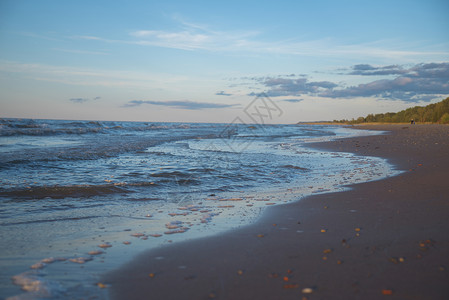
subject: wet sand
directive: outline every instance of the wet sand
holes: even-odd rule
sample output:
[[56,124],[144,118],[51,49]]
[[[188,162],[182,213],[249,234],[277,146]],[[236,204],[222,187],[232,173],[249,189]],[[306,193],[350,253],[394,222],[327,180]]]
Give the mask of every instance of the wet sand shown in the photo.
[[310,196],[295,203],[270,207],[257,223],[222,235],[180,243],[152,250],[143,254],[120,269],[110,273],[103,278],[112,299],[449,299],[449,125],[369,125],[361,128],[388,131],[386,135],[353,138],[312,145],[317,148],[388,158],[390,162],[405,172],[398,176],[378,181],[353,185],[350,191]]

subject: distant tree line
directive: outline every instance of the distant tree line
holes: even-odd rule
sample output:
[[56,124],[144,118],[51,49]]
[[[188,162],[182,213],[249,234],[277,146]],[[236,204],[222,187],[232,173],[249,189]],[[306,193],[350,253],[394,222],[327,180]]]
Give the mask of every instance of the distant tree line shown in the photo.
[[355,124],[376,122],[383,123],[409,123],[412,121],[419,123],[432,123],[449,124],[449,97],[443,101],[425,106],[426,107],[417,106],[395,113],[370,114],[365,117],[360,117],[356,119],[348,120],[335,120],[332,122],[339,123]]

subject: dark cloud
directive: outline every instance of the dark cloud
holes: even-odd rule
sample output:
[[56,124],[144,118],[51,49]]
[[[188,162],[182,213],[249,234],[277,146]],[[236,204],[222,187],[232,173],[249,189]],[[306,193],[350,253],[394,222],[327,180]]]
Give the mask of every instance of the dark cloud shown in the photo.
[[303,94],[311,94],[316,93],[323,90],[330,89],[337,87],[337,84],[327,81],[311,82],[306,78],[290,78],[268,77],[267,77],[257,79],[263,85],[268,88],[267,95],[272,97],[285,96],[299,96]]
[[449,78],[449,63],[430,63],[426,64],[419,64],[409,69],[412,74],[413,76],[413,73],[416,77],[435,78],[446,78],[446,83]]
[[92,99],[88,98],[70,98],[69,101],[76,103],[83,103],[93,100],[98,100],[102,98],[98,96]]
[[[407,69],[404,69],[398,66],[389,66],[385,67],[369,68],[369,65],[361,65],[355,66],[357,70],[366,73],[363,75],[376,75],[373,73],[382,70],[391,70],[390,74],[383,75],[391,75],[395,70],[398,75],[400,70],[401,75],[393,79],[386,79],[378,80],[368,83],[341,89],[329,89],[318,94],[323,97],[338,98],[365,97],[372,97],[372,96],[390,99],[409,101],[429,101],[442,94],[449,94],[449,63],[431,63],[429,64],[419,64]],[[368,74],[366,72],[372,72]]]
[[393,75],[399,75],[407,73],[407,70],[400,66],[396,65],[392,65],[379,67],[375,67],[368,64],[360,64],[358,65],[354,65],[351,69],[351,71],[347,74],[352,75],[370,76]]
[[69,101],[71,101],[75,103],[83,103],[89,101],[89,99],[87,98],[70,98]]
[[221,108],[228,108],[236,106],[236,104],[231,104],[209,103],[204,102],[182,101],[162,101],[140,100],[131,100],[122,107],[133,107],[142,105],[146,104],[151,105],[166,106],[176,108],[194,110],[208,109]]
[[293,103],[298,103],[304,100],[302,99],[285,99],[281,101],[283,101]]
[[[385,78],[354,86],[347,87],[343,85],[328,81],[311,81],[306,77],[300,76],[294,77],[278,76],[251,78],[264,87],[267,95],[273,97],[310,95],[331,98],[375,97],[385,99],[400,100],[413,102],[426,101],[441,97],[441,95],[449,95],[449,62],[441,63],[424,63],[411,66],[392,65],[382,66],[375,66],[368,64],[359,64],[345,70],[344,75],[369,76],[384,76]],[[256,94],[252,93],[248,96],[253,96]]]
[[218,92],[214,95],[227,96],[232,96],[232,94],[224,92],[225,91],[220,91]]

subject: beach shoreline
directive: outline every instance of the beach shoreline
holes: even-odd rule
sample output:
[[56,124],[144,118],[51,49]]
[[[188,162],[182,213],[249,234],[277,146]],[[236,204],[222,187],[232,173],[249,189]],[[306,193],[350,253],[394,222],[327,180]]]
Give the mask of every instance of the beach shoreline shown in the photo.
[[118,270],[109,273],[103,278],[112,299],[302,299],[377,299],[384,297],[399,299],[446,299],[449,295],[449,257],[449,242],[447,238],[449,210],[447,178],[449,167],[449,125],[363,125],[363,129],[389,131],[384,135],[357,137],[313,144],[309,146],[330,151],[352,152],[359,155],[383,157],[405,172],[392,178],[354,185],[348,191],[310,196],[298,202],[272,207],[254,224],[225,234],[175,244],[144,253]]

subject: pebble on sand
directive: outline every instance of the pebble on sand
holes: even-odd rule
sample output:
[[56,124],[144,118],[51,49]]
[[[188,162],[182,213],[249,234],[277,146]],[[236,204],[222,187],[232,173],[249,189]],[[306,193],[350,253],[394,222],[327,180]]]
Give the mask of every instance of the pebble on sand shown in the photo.
[[382,292],[383,295],[392,295],[393,293],[394,292],[390,289],[383,289]]
[[286,289],[294,289],[299,287],[299,284],[284,284],[283,288]]
[[302,293],[307,294],[309,294],[313,292],[313,289],[311,288],[303,288],[302,291]]

